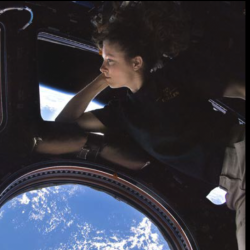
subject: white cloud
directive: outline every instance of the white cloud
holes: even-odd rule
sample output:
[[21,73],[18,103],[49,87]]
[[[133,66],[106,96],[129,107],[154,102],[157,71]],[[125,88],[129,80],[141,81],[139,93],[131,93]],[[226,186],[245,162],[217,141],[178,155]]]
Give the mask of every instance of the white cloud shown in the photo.
[[[69,94],[65,93],[55,90],[49,88],[42,85],[40,85],[40,106],[42,118],[47,121],[54,121],[61,111],[66,105],[74,96],[73,94]],[[86,112],[88,112],[92,110],[99,109],[103,107],[103,105],[100,105],[93,101],[87,106]],[[49,118],[47,112],[48,110],[50,114]]]
[[67,227],[70,227],[74,222],[75,221],[71,220],[67,223]]
[[[40,221],[44,222],[41,224],[34,224],[40,233],[46,234],[50,233],[55,230],[58,226],[62,226],[61,230],[64,231],[74,223],[75,217],[71,215],[71,210],[68,204],[68,198],[78,195],[83,195],[85,191],[85,187],[78,185],[64,185],[60,186],[57,186],[45,188],[40,189],[31,191],[18,196],[5,205],[7,205],[9,209],[22,209],[20,213],[23,217],[28,210],[27,219],[39,222]],[[18,224],[20,225],[21,217],[19,216],[12,220],[13,224]],[[56,197],[55,200],[50,201],[49,197]],[[60,207],[56,204],[60,201]],[[0,219],[2,216],[3,212],[0,213]],[[27,210],[23,209],[25,205]]]
[[116,241],[120,240],[116,237],[118,236],[113,236],[109,238],[112,239]]
[[98,231],[95,233],[100,234],[106,233],[105,232],[105,230],[101,230],[103,231]]
[[19,204],[28,205],[30,201],[30,200],[27,196],[26,194],[27,193],[23,194],[21,198],[20,198],[17,200],[21,203]]
[[4,214],[4,210],[1,210],[0,213],[0,221],[2,219]]
[[82,225],[77,224],[78,231],[72,233],[69,242],[64,244],[62,242],[56,250],[72,249],[73,250],[105,250],[128,250],[132,249],[155,250],[169,250],[169,248],[159,240],[159,236],[155,233],[152,232],[152,224],[149,219],[145,217],[136,227],[131,227],[130,232],[130,236],[119,236],[114,233],[110,235],[102,232],[100,237],[100,231],[96,230],[91,224],[85,223]]
[[[129,238],[129,242],[131,242],[131,249],[136,248],[134,247],[141,248],[151,250],[161,250],[163,249],[163,245],[159,245],[158,242],[158,235],[152,233],[152,224],[149,220],[148,218],[144,218],[140,224],[136,227],[132,227],[131,230],[131,231],[133,234],[134,235]],[[146,242],[146,246],[145,244]]]
[[[147,250],[169,250],[163,238],[159,236],[155,227],[148,218],[144,218],[138,224],[134,219],[131,223],[130,231],[125,232],[118,230],[104,230],[101,228],[96,228],[92,225],[88,223],[81,223],[81,218],[78,218],[77,215],[73,214],[68,204],[68,197],[72,197],[78,195],[84,195],[85,191],[84,187],[79,185],[64,185],[62,186],[50,187],[32,191],[17,197],[11,201],[10,206],[13,209],[17,207],[22,209],[21,211],[29,211],[29,213],[20,213],[14,221],[12,222],[21,226],[20,221],[20,216],[28,216],[29,219],[35,222],[43,222],[35,224],[37,229],[41,234],[46,235],[50,234],[57,229],[64,233],[69,227],[71,231],[70,236],[63,242],[50,249],[64,250],[68,249],[77,250],[134,250],[140,249]],[[3,216],[3,209],[0,213],[0,220]],[[23,209],[24,206],[29,206],[29,210]],[[53,197],[53,199],[48,198]]]
[[51,89],[45,87],[41,85],[40,86],[40,101],[41,109],[45,109],[46,108],[52,111],[59,111],[72,99],[73,95],[71,94],[67,94]]

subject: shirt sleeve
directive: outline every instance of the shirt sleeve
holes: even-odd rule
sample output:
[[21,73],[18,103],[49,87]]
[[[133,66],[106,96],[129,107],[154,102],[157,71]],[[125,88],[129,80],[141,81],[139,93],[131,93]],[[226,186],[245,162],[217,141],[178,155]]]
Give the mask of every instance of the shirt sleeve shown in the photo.
[[124,125],[122,121],[122,114],[121,116],[122,111],[122,107],[121,100],[119,100],[115,99],[115,100],[110,101],[104,108],[91,111],[91,113],[109,129],[111,129],[115,131],[119,131],[124,130]]

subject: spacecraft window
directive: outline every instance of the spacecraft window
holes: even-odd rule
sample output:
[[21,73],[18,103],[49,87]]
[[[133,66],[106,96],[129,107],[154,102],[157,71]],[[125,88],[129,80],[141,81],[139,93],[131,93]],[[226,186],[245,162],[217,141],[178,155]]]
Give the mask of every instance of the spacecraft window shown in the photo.
[[[69,236],[66,231],[68,227],[80,225],[77,230],[81,228],[81,232],[86,232],[81,237],[87,240],[89,239],[85,234],[91,227],[81,227],[83,221],[92,224],[101,222],[102,227],[113,224],[112,238],[105,235],[94,235],[93,239],[98,243],[99,237],[107,238],[99,244],[96,244],[94,248],[85,247],[88,249],[119,249],[184,250],[197,250],[197,244],[190,231],[181,218],[173,209],[171,205],[144,184],[140,183],[126,175],[114,173],[114,172],[101,167],[94,168],[85,164],[77,164],[72,163],[72,165],[51,165],[30,166],[28,172],[22,171],[17,178],[4,187],[0,193],[0,235],[1,247],[3,239],[7,241],[6,230],[15,230],[20,227],[22,231],[27,231],[27,243],[31,238],[37,239],[34,235],[35,231],[39,229],[38,224],[42,225],[42,236],[47,236],[45,240],[54,239],[54,243],[63,241],[68,237],[71,243],[76,241],[73,231]],[[72,209],[67,204],[62,210],[56,201],[59,199],[66,204],[79,186],[86,190],[87,186],[92,193],[80,191],[75,200],[75,206],[85,219],[77,214],[69,220],[64,218],[63,213],[69,214]],[[140,242],[145,240],[143,234],[146,224],[151,235],[148,235],[146,244],[139,247]],[[34,219],[33,229],[25,229],[24,225],[29,218]],[[22,207],[19,211],[17,216],[13,215],[9,212],[9,208],[18,209],[18,203]],[[57,248],[38,248],[41,249],[72,249],[65,245],[61,245]],[[92,199],[93,208],[89,209],[92,214],[88,217],[85,213],[90,205]],[[103,244],[110,243],[117,243],[116,247],[105,248]],[[121,245],[129,239],[133,239],[130,249],[127,245]],[[22,237],[17,233],[16,242],[19,240],[25,242],[26,237]],[[57,232],[59,229],[60,235],[53,236],[47,234],[53,231]],[[111,228],[98,230],[96,226],[95,232],[108,232]],[[51,220],[41,224],[41,219],[51,217]],[[122,233],[127,231],[130,238],[122,237]],[[114,225],[120,224],[121,228],[118,232]],[[125,216],[125,211],[131,211],[130,217]],[[48,188],[54,190],[55,195],[50,194]],[[136,221],[136,215],[140,213],[141,218]],[[145,245],[152,241],[157,245]],[[12,228],[14,222],[17,222],[16,227]],[[43,243],[43,239],[37,240],[37,242]],[[152,228],[157,228],[161,235]],[[110,217],[110,221],[103,222]],[[21,221],[21,218],[26,218],[26,220]],[[8,247],[5,249],[17,249]],[[69,189],[68,191],[64,190],[65,187]],[[95,194],[97,198],[93,201]],[[56,212],[54,217],[52,211]],[[162,241],[162,236],[166,241]],[[58,230],[54,227],[59,227]],[[47,200],[43,197],[46,196]],[[32,209],[33,213],[29,210]]]
[[[1,248],[6,249],[94,249],[143,249],[168,250],[170,248],[167,242],[158,229],[149,218],[139,211],[116,197],[102,191],[87,186],[76,184],[65,184],[63,185],[51,186],[36,189],[20,194],[6,203],[0,210],[0,232]],[[15,240],[10,240],[10,238],[15,238]]]
[[[40,93],[40,111],[42,119],[48,121],[54,121],[57,116],[72,97],[97,76],[100,74],[99,69],[102,63],[102,59],[97,49],[89,43],[75,40],[68,38],[43,32],[38,33],[38,77]],[[88,108],[88,111],[105,106],[99,102],[94,100]]]

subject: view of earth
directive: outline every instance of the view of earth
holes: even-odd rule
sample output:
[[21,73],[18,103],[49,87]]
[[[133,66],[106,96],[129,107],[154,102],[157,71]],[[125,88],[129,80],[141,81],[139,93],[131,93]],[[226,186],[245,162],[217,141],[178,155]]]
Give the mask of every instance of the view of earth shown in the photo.
[[[41,115],[44,121],[54,121],[61,111],[70,100],[76,94],[72,93],[66,93],[40,84],[40,103]],[[86,110],[86,112],[93,110],[102,108],[104,105],[92,101]]]
[[20,195],[6,203],[0,210],[0,250],[14,250],[18,249],[33,250],[103,250],[166,250],[170,249],[165,240],[155,225],[144,215],[124,202],[120,201],[105,193],[83,185],[76,185],[70,184],[50,187],[30,191]]

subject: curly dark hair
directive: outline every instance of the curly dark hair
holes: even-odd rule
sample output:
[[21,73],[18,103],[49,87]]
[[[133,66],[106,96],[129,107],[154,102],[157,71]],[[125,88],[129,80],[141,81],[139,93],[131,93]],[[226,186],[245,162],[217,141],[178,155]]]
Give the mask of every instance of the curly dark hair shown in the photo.
[[175,57],[188,48],[190,40],[190,28],[189,15],[185,12],[182,9],[178,2],[170,1],[147,1],[143,2],[139,2],[135,5],[130,4],[126,7],[116,6],[111,17],[104,23],[97,25],[96,29],[93,34],[92,38],[99,49],[102,49],[104,40],[108,40],[113,43],[118,43],[121,48],[125,53],[128,59],[139,55],[143,58],[144,64],[144,70],[148,72],[158,63],[163,56],[171,58]]
[[129,60],[138,55],[142,57],[144,62],[144,74],[146,74],[162,62],[159,68],[164,67],[164,71],[170,81],[174,82],[178,86],[206,96],[217,98],[221,97],[223,93],[230,81],[240,82],[241,84],[245,84],[245,71],[246,67],[245,58],[245,16],[243,13],[244,2],[239,3],[235,1],[228,2],[220,1],[148,1],[138,2],[128,1],[130,3],[125,7],[121,6],[120,2],[114,2],[114,9],[110,16],[97,25],[92,37],[93,40],[100,49],[103,47],[103,41],[108,40],[114,43],[118,43]]

